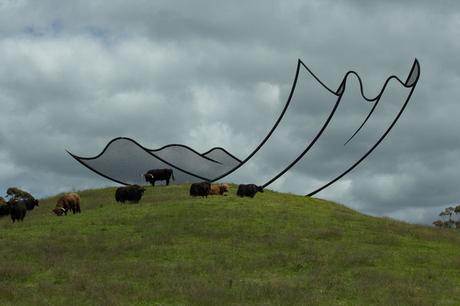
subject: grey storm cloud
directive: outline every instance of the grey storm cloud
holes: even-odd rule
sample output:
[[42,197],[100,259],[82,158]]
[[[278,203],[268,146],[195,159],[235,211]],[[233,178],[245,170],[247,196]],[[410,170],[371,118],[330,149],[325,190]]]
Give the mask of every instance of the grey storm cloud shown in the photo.
[[[62,191],[114,184],[88,171],[66,154],[65,150],[84,156],[95,156],[114,137],[127,136],[152,149],[171,143],[185,144],[201,152],[220,145],[240,158],[246,157],[267,133],[278,116],[289,94],[298,57],[330,88],[336,89],[347,71],[354,70],[362,77],[366,96],[376,96],[390,74],[405,80],[415,57],[422,67],[420,81],[404,114],[379,148],[355,170],[317,196],[337,201],[368,214],[389,216],[412,222],[431,223],[441,209],[459,201],[460,161],[458,86],[460,79],[460,66],[457,61],[460,48],[460,8],[456,1],[434,3],[429,1],[252,1],[248,2],[180,1],[56,1],[0,0],[0,166],[0,187],[19,186],[43,197]],[[346,147],[343,142],[369,109],[369,105],[360,99],[356,80],[349,79],[347,97],[334,119],[332,128],[300,163],[268,187],[281,191],[305,194],[330,179],[347,164],[357,158],[389,121],[394,109],[401,106],[401,93],[396,87],[386,93],[380,114]],[[331,103],[324,91],[303,72],[290,111],[280,126],[279,135],[246,166],[227,178],[231,181],[263,183],[284,167],[286,161],[296,156],[323,122]]]

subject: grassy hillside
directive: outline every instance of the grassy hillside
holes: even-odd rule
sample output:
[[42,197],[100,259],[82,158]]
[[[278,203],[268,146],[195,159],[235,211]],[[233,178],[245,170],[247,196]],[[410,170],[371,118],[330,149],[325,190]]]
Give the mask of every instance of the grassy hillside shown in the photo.
[[213,196],[206,199],[189,197],[187,185],[148,187],[141,204],[120,205],[114,201],[114,188],[82,191],[82,214],[59,217],[50,214],[57,197],[42,200],[39,208],[29,212],[22,224],[12,224],[9,218],[0,218],[0,305],[460,305],[460,237],[457,232],[407,224],[388,219],[365,216],[343,206],[322,200],[267,191],[253,199],[236,197],[233,185],[229,197]]

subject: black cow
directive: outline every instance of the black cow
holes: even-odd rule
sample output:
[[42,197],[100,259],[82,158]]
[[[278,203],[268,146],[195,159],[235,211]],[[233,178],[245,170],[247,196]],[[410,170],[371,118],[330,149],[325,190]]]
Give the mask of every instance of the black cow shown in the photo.
[[35,206],[39,207],[38,206],[39,201],[33,198],[21,198],[17,199],[15,198],[11,199],[7,202],[0,200],[0,216],[9,215],[10,213],[13,223],[17,220],[22,221],[26,214],[26,210],[33,210]]
[[126,186],[117,188],[115,195],[115,198],[117,202],[125,203],[127,201],[131,202],[138,203],[142,197],[145,190],[145,188],[141,186],[137,185],[130,185]]
[[197,183],[193,183],[190,188],[190,196],[199,196],[206,197],[209,195],[211,187],[211,184],[208,182],[201,182]]
[[26,205],[24,201],[13,200],[8,203],[8,204],[10,208],[10,213],[11,219],[13,223],[17,220],[18,221],[23,221],[27,211],[27,209]]
[[24,203],[25,206],[27,210],[33,210],[35,206],[39,207],[39,201],[32,197],[33,198],[22,198],[18,199],[18,202]]
[[146,181],[147,182],[151,183],[152,186],[155,186],[155,181],[161,181],[165,180],[166,181],[166,185],[169,185],[169,181],[171,177],[173,181],[174,180],[175,180],[172,169],[153,169],[149,170],[143,175]]
[[10,209],[9,205],[5,203],[6,204],[0,204],[0,216],[5,216],[10,214]]
[[238,187],[237,194],[238,196],[243,197],[249,197],[253,198],[257,192],[263,192],[263,188],[262,186],[258,186],[254,184],[240,184]]
[[9,207],[3,197],[0,197],[0,216],[2,216],[9,215],[10,211]]

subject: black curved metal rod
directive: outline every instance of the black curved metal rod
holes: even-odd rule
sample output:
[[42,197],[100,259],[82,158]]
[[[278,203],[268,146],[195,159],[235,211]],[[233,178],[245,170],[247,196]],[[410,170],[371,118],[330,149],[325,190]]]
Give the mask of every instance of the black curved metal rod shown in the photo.
[[175,165],[165,160],[154,154],[145,148],[134,140],[130,138],[124,137],[117,137],[108,143],[104,149],[101,153],[94,157],[80,157],[71,153],[67,149],[66,152],[68,153],[74,158],[86,167],[91,170],[111,180],[124,185],[129,185],[128,183],[119,181],[108,176],[103,174],[92,167],[82,162],[82,160],[92,160],[97,158],[101,156],[107,149],[111,143],[117,140],[122,139],[128,140],[132,142],[138,146],[147,153],[171,167],[187,174],[206,181],[209,181],[210,179],[190,172]]
[[[407,79],[403,84],[404,86],[411,89],[405,101],[400,110],[393,121],[388,128],[373,146],[357,161],[353,165],[343,172],[338,176],[326,184],[315,190],[305,196],[312,196],[324,189],[328,187],[337,181],[350,172],[372,153],[376,147],[380,144],[394,126],[402,114],[406,107],[414,91],[419,79],[420,73],[420,68],[419,63],[416,58]],[[415,74],[415,79],[413,78]]]
[[221,150],[223,151],[229,156],[238,162],[242,163],[240,162],[243,162],[238,158],[232,154],[228,152],[228,151],[221,147],[215,147],[201,154],[201,156],[205,157],[206,155],[215,150]]
[[[103,176],[116,182],[121,183],[120,181],[111,178],[107,176],[102,174],[80,160],[88,160],[95,159],[99,157],[106,151],[110,144],[116,140],[121,139],[129,139],[143,149],[143,150],[174,168],[175,168],[188,174],[202,179],[208,181],[214,182],[232,173],[242,166],[256,154],[259,149],[263,146],[273,133],[277,127],[286,112],[292,98],[297,82],[302,61],[298,59],[294,80],[291,89],[290,93],[283,109],[280,115],[272,128],[266,136],[254,151],[250,154],[242,161],[236,158],[235,159],[241,162],[237,166],[230,170],[211,180],[210,179],[201,177],[178,167],[170,163],[163,160],[154,154],[149,150],[145,148],[132,139],[124,137],[120,137],[112,139],[106,146],[101,153],[94,157],[89,158],[85,158],[79,157],[67,151],[71,156],[81,163],[86,167],[95,172]],[[212,149],[207,152],[202,154],[209,153]],[[170,146],[171,145],[167,145],[162,148]],[[318,78],[314,76],[316,79]],[[193,149],[189,148],[193,151]]]
[[[365,101],[372,102],[376,102],[365,119],[358,128],[352,135],[345,143],[344,146],[351,141],[358,133],[363,127],[371,116],[376,108],[379,102],[381,97],[387,86],[390,80],[395,79],[404,86],[407,87],[407,81],[403,82],[398,76],[392,75],[386,79],[384,84],[379,93],[373,98],[369,98],[364,92],[364,86],[361,78],[357,72],[353,71],[348,71],[343,79],[348,79],[348,76],[353,75],[357,77],[359,84],[360,92],[362,97]],[[317,77],[302,61],[302,66],[327,90],[331,93],[335,95],[341,95],[340,89],[334,92]]]
[[364,93],[363,86],[364,88],[363,83],[361,79],[357,73],[353,71],[349,71],[345,77],[346,79],[350,74],[354,74],[357,78],[359,82],[361,95],[367,102],[375,102],[372,108],[369,113],[365,119],[355,132],[352,135],[344,144],[345,145],[349,143],[359,132],[364,126],[373,113],[380,101],[380,99],[388,84],[391,80],[396,79],[402,86],[407,87],[411,87],[406,85],[407,82],[402,82],[398,77],[393,75],[386,79],[386,80],[383,86],[378,95],[374,98],[367,98]]
[[81,160],[79,159],[81,158],[71,153],[70,151],[66,150],[67,153],[76,160],[84,166],[94,172],[101,176],[118,183],[124,185],[130,185],[130,184],[113,178],[108,176],[97,170],[86,164]]
[[341,84],[338,89],[339,90],[334,91],[331,89],[325,84],[312,72],[308,66],[307,66],[299,59],[300,64],[308,71],[310,75],[314,77],[316,81],[320,84],[328,91],[333,94],[337,96],[339,95],[340,91],[343,82],[343,78]]
[[[389,80],[395,79],[402,85],[406,87],[411,87],[407,85],[407,81],[403,82],[400,78],[395,75],[392,75],[387,78],[379,93],[373,98],[369,98],[364,92],[364,86],[361,78],[357,72],[350,70],[345,75],[341,82],[342,85],[344,79],[346,79],[351,75],[356,76],[359,82],[361,96],[367,101],[370,102],[377,100],[382,94]],[[331,93],[337,96],[343,94],[341,84],[337,90],[335,91],[331,89],[320,80],[301,60],[299,60],[301,64],[323,87]]]
[[[85,164],[80,160],[88,160],[95,159],[101,156],[107,149],[111,143],[119,139],[127,139],[131,141],[140,147],[149,154],[169,165],[172,167],[191,175],[204,180],[213,182],[218,180],[234,172],[252,158],[259,150],[268,140],[275,130],[279,124],[285,113],[291,101],[297,82],[299,74],[300,68],[300,64],[306,67],[300,59],[298,59],[294,80],[291,89],[290,93],[283,109],[280,115],[270,131],[262,141],[251,154],[248,155],[244,160],[240,161],[239,159],[235,158],[237,160],[241,162],[238,165],[232,169],[226,172],[211,180],[207,178],[201,177],[178,167],[160,158],[151,152],[154,150],[149,150],[145,148],[134,140],[130,138],[122,137],[118,137],[111,140],[102,151],[101,153],[94,157],[86,158],[80,157],[73,154],[67,151],[71,156],[81,163],[86,167],[95,172],[101,174],[100,172]],[[323,86],[329,90],[308,68],[307,69]],[[120,181],[110,178],[104,174],[103,176],[112,180],[116,182],[120,183]],[[208,153],[214,149],[212,149],[207,152],[202,154]],[[193,152],[194,150],[186,146],[183,146],[191,149]],[[170,146],[171,145],[167,145],[162,148]]]
[[238,169],[253,157],[259,150],[268,140],[271,136],[279,124],[281,120],[284,116],[290,103],[294,93],[297,82],[302,61],[298,59],[294,80],[291,89],[290,93],[283,109],[280,115],[270,131],[257,147],[238,165],[232,169],[226,172],[211,180],[212,183],[232,173]]
[[[272,183],[296,164],[309,150],[321,136],[331,120],[339,104],[344,93],[348,76],[355,75],[358,79],[360,86],[360,91],[361,95],[367,102],[376,102],[363,122],[347,141],[346,144],[362,129],[373,113],[386,87],[390,80],[395,79],[406,87],[412,87],[409,95],[400,111],[392,123],[382,136],[371,148],[368,152],[353,165],[333,180],[308,195],[310,196],[329,186],[348,173],[370,154],[380,143],[393,127],[405,108],[414,90],[419,78],[420,67],[416,58],[406,82],[402,82],[399,78],[393,75],[388,78],[378,95],[373,98],[368,98],[364,92],[362,80],[356,72],[352,71],[347,72],[338,89],[335,92],[328,87],[298,58],[295,76],[292,85],[290,93],[282,111],[272,128],[258,146],[242,161],[232,155],[222,148],[218,147],[212,149],[204,153],[200,154],[188,146],[175,144],[168,145],[156,150],[151,150],[144,147],[132,139],[124,137],[114,138],[109,142],[101,153],[94,157],[80,157],[67,151],[75,159],[86,167],[102,176],[118,183],[127,185],[127,183],[112,178],[102,173],[83,162],[83,160],[90,160],[98,158],[106,151],[110,144],[119,139],[125,139],[131,141],[153,157],[182,172],[203,180],[213,182],[222,178],[234,172],[252,158],[268,140],[278,126],[285,114],[291,102],[297,83],[301,64],[326,90],[338,97],[335,105],[321,129],[313,140],[301,154],[289,165],[263,186],[265,187]],[[192,173],[173,164],[157,156],[154,152],[170,146],[180,146],[188,149],[203,158],[216,163],[223,164],[206,156],[206,155],[215,149],[220,149],[240,163],[237,166],[213,179],[206,178]]]
[[365,119],[359,127],[352,135],[344,144],[345,145],[347,145],[358,133],[364,126],[373,113],[380,101],[380,97],[378,100],[376,100],[373,106]]
[[[282,171],[263,185],[261,185],[265,188],[291,169],[310,149],[322,134],[332,118],[338,105],[339,105],[346,88],[346,83],[349,76],[353,74],[357,77],[359,81],[361,94],[364,99],[370,102],[375,102],[373,108],[359,128],[350,138],[347,142],[351,140],[355,136],[368,120],[375,109],[389,82],[393,79],[395,79],[401,83],[404,87],[412,87],[412,92],[415,87],[416,82],[412,82],[411,86],[406,85],[414,72],[414,70],[418,64],[418,60],[415,60],[407,80],[403,83],[397,76],[390,76],[385,82],[377,96],[373,98],[367,98],[364,93],[363,88],[362,80],[356,72],[350,71],[346,74],[342,81],[342,82],[337,91],[333,92],[325,85],[320,80],[315,77],[323,86],[335,95],[339,97],[334,107],[322,128],[313,140],[302,153]],[[328,186],[338,180],[351,170],[351,169],[329,184]],[[362,160],[370,154],[368,151],[368,154],[353,166],[354,169]],[[305,65],[304,67],[312,74],[314,74]],[[374,148],[383,140],[382,137]],[[395,122],[388,128],[391,129]],[[390,131],[388,130],[383,137]],[[407,99],[405,105],[408,101]],[[399,115],[396,120],[399,118]]]
[[208,160],[222,165],[222,163],[211,158],[206,155],[215,150],[220,150],[222,151],[235,160],[239,162],[241,162],[241,160],[236,157],[223,148],[221,147],[214,147],[203,153],[198,152],[192,148],[186,145],[180,144],[169,144],[164,146],[157,149],[148,149],[144,147],[146,150],[154,152],[160,151],[166,148],[171,147],[181,147],[185,148],[202,157],[203,158]]
[[[340,95],[328,117],[320,130],[304,151],[292,162],[283,170],[280,172],[274,177],[264,184],[262,187],[265,188],[269,185],[275,181],[294,166],[310,149],[322,135],[335,113],[335,112],[341,101],[342,95]],[[342,85],[345,86],[345,84]]]
[[[212,162],[216,163],[221,164],[220,162],[210,158],[206,156],[204,156],[206,153],[201,154],[192,148],[182,144],[169,144],[157,149],[149,149],[143,146],[139,143],[131,138],[127,137],[116,137],[109,141],[102,151],[97,155],[93,157],[83,157],[77,156],[82,159],[87,160],[97,159],[98,157],[102,156],[111,144],[116,141],[121,139],[128,140],[132,142],[145,151],[149,152],[153,152],[160,151],[165,148],[174,146],[181,147],[185,148],[191,151],[197,155]],[[230,155],[225,149],[219,147],[215,147],[208,151],[209,152],[215,149],[221,149]]]

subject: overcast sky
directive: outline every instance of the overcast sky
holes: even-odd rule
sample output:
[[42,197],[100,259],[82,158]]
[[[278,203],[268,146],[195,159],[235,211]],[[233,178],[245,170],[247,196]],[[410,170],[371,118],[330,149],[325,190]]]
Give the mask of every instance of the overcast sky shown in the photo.
[[[411,222],[430,224],[444,207],[460,204],[460,106],[458,97],[460,89],[460,5],[455,1],[306,1],[242,1],[238,4],[226,1],[56,1],[0,0],[0,195],[10,186],[18,186],[40,197],[61,192],[116,184],[89,171],[66,154],[65,149],[79,155],[90,156],[98,154],[111,139],[120,136],[131,137],[146,147],[154,149],[172,143],[184,144],[202,152],[219,145],[242,159],[254,149],[272,126],[286,102],[299,57],[328,87],[336,89],[347,71],[355,70],[363,80],[365,93],[372,97],[378,94],[387,77],[394,74],[404,81],[416,57],[420,62],[421,76],[408,107],[392,131],[371,156],[344,178],[315,196],[340,202],[363,213],[394,218]],[[371,123],[346,147],[343,143],[369,109],[369,105],[359,99],[357,80],[352,78],[347,85],[347,98],[334,118],[334,123],[312,152],[291,171],[268,187],[275,190],[303,194],[330,180],[371,145],[401,106],[407,91],[395,85],[390,87]],[[263,184],[298,154],[321,124],[335,100],[303,72],[292,107],[276,136],[245,168],[226,179],[233,182]]]

